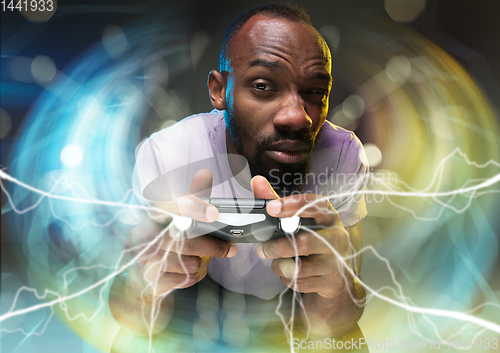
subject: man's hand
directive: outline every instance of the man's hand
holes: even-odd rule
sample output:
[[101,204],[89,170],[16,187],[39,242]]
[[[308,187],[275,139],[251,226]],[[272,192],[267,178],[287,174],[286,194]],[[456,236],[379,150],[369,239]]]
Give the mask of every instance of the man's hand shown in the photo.
[[[150,243],[155,242],[151,248],[137,259],[135,265],[130,270],[127,276],[122,276],[115,281],[110,296],[110,306],[113,314],[122,327],[134,327],[134,331],[145,333],[144,327],[137,327],[144,324],[142,318],[131,318],[131,306],[146,317],[150,317],[149,307],[156,307],[155,302],[170,292],[174,289],[190,287],[202,280],[207,275],[207,268],[211,257],[227,258],[235,255],[237,251],[237,245],[209,236],[201,236],[190,239],[184,238],[172,221],[167,229],[167,223],[171,216],[177,215],[205,222],[214,222],[218,216],[218,210],[213,206],[201,200],[200,197],[209,196],[212,184],[212,176],[209,170],[201,170],[194,177],[188,194],[163,195],[169,201],[150,201],[147,206],[154,207],[156,211],[142,212],[140,216],[140,221],[130,234],[131,244],[142,249]],[[169,319],[169,308],[161,307],[164,312],[153,331],[158,332],[165,327]],[[171,308],[173,304],[171,297],[166,302]]]
[[215,221],[218,216],[218,211],[215,207],[200,199],[201,196],[210,197],[212,182],[212,176],[209,170],[201,170],[194,177],[188,194],[167,195],[171,201],[151,201],[149,205],[163,211],[157,212],[143,213],[140,222],[132,232],[134,243],[154,240],[163,231],[165,234],[151,252],[140,259],[137,266],[139,280],[144,280],[153,286],[155,296],[163,295],[176,288],[187,288],[201,281],[207,275],[207,267],[212,256],[221,258],[234,256],[237,251],[237,245],[209,236],[201,236],[190,239],[184,238],[172,222],[165,233],[167,214],[188,217],[198,221],[209,222]]
[[[301,231],[292,238],[282,237],[260,244],[257,249],[259,256],[273,259],[272,268],[284,284],[300,293],[307,293],[303,298],[303,302],[310,324],[310,329],[317,332],[337,336],[342,335],[354,326],[364,310],[354,302],[364,300],[364,291],[339,259],[339,255],[344,258],[349,255],[349,234],[341,222],[337,213],[325,196],[309,194],[294,195],[279,199],[265,178],[258,176],[252,180],[252,187],[256,198],[277,199],[267,205],[267,212],[274,217],[284,217],[297,216],[314,218],[316,224],[325,227],[316,233]],[[354,232],[356,236],[361,237],[360,232]],[[351,243],[360,244],[359,239]],[[345,259],[344,263],[348,264],[349,260]]]
[[[271,202],[266,209],[272,217],[285,217],[298,216],[310,218],[314,218],[316,224],[325,228],[316,232],[317,236],[308,231],[301,231],[294,236],[293,241],[287,237],[282,237],[260,244],[257,250],[260,257],[274,259],[272,266],[273,271],[279,276],[284,284],[301,293],[316,293],[326,298],[334,298],[345,286],[344,276],[349,274],[339,261],[338,257],[335,252],[344,257],[348,256],[349,248],[349,235],[343,226],[336,211],[335,211],[326,197],[312,194],[297,194]],[[254,188],[256,192],[265,192],[265,185],[255,186],[262,180],[254,179]],[[349,283],[353,280],[348,278]]]

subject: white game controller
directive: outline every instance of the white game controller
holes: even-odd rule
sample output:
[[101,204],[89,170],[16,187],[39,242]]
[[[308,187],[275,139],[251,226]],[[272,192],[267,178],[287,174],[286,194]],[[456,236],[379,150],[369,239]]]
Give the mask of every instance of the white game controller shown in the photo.
[[276,218],[269,215],[266,211],[267,204],[273,200],[259,199],[203,198],[203,200],[215,206],[219,212],[219,216],[217,220],[211,223],[195,221],[186,217],[174,217],[173,221],[176,228],[185,231],[188,238],[192,238],[198,236],[207,234],[227,241],[239,243],[249,243],[264,242],[287,234],[292,235],[298,232],[300,228],[304,226],[310,229],[322,229],[315,224],[314,218],[303,218],[298,216],[285,218]]

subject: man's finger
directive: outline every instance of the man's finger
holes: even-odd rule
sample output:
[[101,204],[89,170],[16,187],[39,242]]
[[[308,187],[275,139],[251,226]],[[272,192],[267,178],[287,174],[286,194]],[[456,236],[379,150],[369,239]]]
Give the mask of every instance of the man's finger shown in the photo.
[[195,274],[167,273],[166,272],[153,274],[151,272],[151,279],[149,276],[144,278],[149,285],[147,292],[151,294],[153,293],[158,296],[166,294],[173,289],[178,288],[186,288],[190,287],[194,285],[203,279],[207,274],[207,268]]
[[341,251],[342,255],[348,241],[348,235],[343,227],[337,226],[336,227],[319,231],[314,234],[310,232],[302,231],[291,237],[284,236],[259,244],[257,248],[257,252],[261,258],[270,258],[274,259],[281,258],[291,258],[297,256],[306,256],[325,253],[332,254],[332,250],[318,237],[325,239],[336,251]]
[[159,284],[164,284],[166,287],[171,286],[174,288],[181,289],[190,287],[201,281],[207,274],[207,268],[195,274],[166,273],[163,273],[159,279]]
[[218,211],[215,207],[193,195],[185,194],[177,194],[172,197],[175,197],[175,201],[151,201],[147,204],[154,209],[150,213],[152,220],[158,223],[163,223],[167,221],[168,217],[172,217],[178,215],[191,218],[199,221],[208,222],[212,222],[216,220],[218,216]]
[[284,218],[287,217],[298,216],[308,218],[314,218],[317,225],[328,227],[332,226],[340,222],[338,214],[326,197],[320,195],[308,194],[299,194],[286,197],[270,202],[267,207],[267,211],[271,216]]
[[218,216],[218,210],[210,204],[199,199],[201,197],[209,197],[211,192],[212,184],[212,173],[206,169],[202,169],[194,175],[188,194],[172,192],[167,192],[156,195],[155,199],[148,202],[146,205],[149,208],[146,213],[149,219],[156,223],[165,224],[174,216],[178,215],[192,218],[196,220],[207,222],[212,222],[216,220]]
[[163,242],[161,248],[166,251],[173,252],[185,255],[224,258],[230,258],[237,254],[237,245],[208,235],[201,236],[190,239],[184,239],[177,241]]
[[278,276],[288,278],[303,278],[326,275],[331,273],[338,268],[337,262],[334,258],[327,254],[322,254],[318,255],[313,255],[299,258],[297,263],[296,258],[284,258],[274,259],[272,263],[272,269]]
[[194,195],[198,197],[210,197],[212,187],[213,179],[212,173],[207,169],[200,169],[195,175],[191,183],[190,188],[188,193]]
[[210,257],[190,256],[184,255],[176,253],[166,253],[162,251],[153,257],[148,260],[148,264],[154,264],[164,272],[187,274],[185,273],[195,274],[205,269],[208,265],[210,261]]
[[309,277],[305,278],[293,279],[282,277],[279,278],[286,286],[298,292],[303,293],[317,293],[323,297],[332,298],[338,295],[345,285],[345,279],[339,274],[331,276],[319,276]]
[[251,181],[251,185],[255,198],[266,199],[279,199],[279,197],[274,190],[265,177],[258,175],[253,177]]
[[325,251],[324,246],[318,243],[314,236],[306,233],[299,233],[292,237],[284,236],[259,244],[256,251],[261,258],[269,258],[273,259],[282,258],[291,258],[297,256],[308,256],[314,254],[320,254]]

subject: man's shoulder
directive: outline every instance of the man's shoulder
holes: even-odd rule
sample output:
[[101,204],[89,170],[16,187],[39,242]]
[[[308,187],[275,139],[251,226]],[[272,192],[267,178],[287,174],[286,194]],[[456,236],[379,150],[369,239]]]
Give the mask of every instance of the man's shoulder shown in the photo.
[[137,145],[135,153],[137,159],[141,150],[144,151],[146,146],[149,146],[157,150],[157,152],[167,151],[174,152],[182,151],[185,153],[192,150],[209,150],[209,146],[214,147],[218,146],[225,135],[225,125],[223,119],[223,111],[214,110],[208,113],[202,113],[189,116],[170,126],[152,134]]
[[[222,143],[221,136],[225,136],[223,117],[217,110],[209,113],[192,115],[169,127],[155,133],[141,143],[136,152],[136,169],[140,186],[139,190],[144,195],[152,195],[156,195],[159,190],[180,190],[187,193],[191,181],[195,173],[202,168],[212,170],[214,157],[218,152]],[[168,177],[158,178],[165,175]]]
[[317,147],[321,149],[324,148],[341,147],[347,144],[355,143],[361,145],[358,138],[355,133],[349,130],[343,128],[339,126],[335,125],[328,121],[325,121],[320,133],[320,139]]
[[222,112],[218,111],[214,109],[214,110],[208,113],[202,113],[191,115],[170,126],[152,134],[151,139],[155,141],[163,141],[180,140],[188,142],[193,139],[193,137],[201,135],[205,136],[215,131],[220,126],[221,120],[223,117]]
[[358,168],[364,153],[362,144],[357,136],[353,132],[333,124],[327,121],[322,127],[319,141],[312,155],[311,163],[312,171],[322,171],[326,168],[333,171],[340,172],[344,172],[347,170],[353,170]]

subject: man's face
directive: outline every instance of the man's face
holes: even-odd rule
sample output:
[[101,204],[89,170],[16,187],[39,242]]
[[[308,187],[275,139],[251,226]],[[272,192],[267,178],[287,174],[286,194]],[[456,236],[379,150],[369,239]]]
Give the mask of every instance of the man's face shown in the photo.
[[237,152],[248,159],[252,175],[263,175],[272,183],[279,177],[281,182],[276,182],[274,186],[286,192],[291,190],[283,190],[282,180],[285,173],[304,174],[308,171],[311,154],[319,137],[319,132],[326,118],[328,109],[328,99],[331,86],[331,59],[329,51],[324,41],[312,27],[301,23],[260,15],[256,15],[249,20],[236,35],[230,46],[230,69],[227,76],[225,121],[232,141]]

